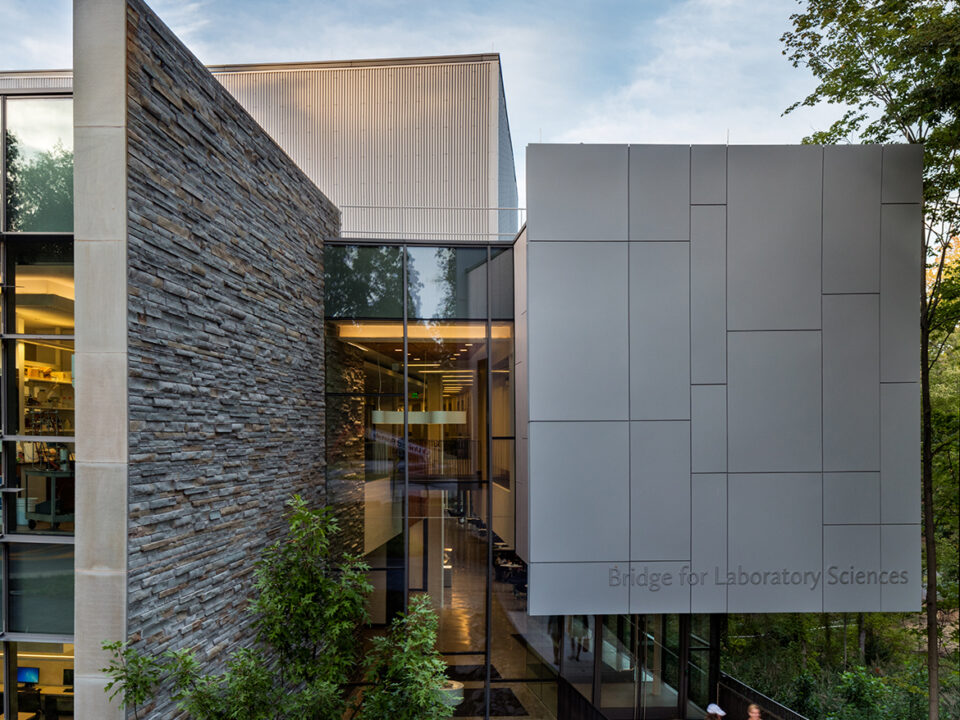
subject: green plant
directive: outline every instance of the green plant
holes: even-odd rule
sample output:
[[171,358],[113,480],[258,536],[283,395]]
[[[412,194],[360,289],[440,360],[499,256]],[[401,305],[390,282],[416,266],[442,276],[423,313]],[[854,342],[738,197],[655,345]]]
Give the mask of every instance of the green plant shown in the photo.
[[443,700],[442,689],[445,682],[445,665],[435,648],[438,622],[427,595],[411,597],[408,612],[393,622],[387,635],[374,638],[367,676],[370,687],[364,694],[362,708],[359,717],[369,720],[388,718],[392,720],[439,720],[450,716],[450,706]]
[[341,720],[349,709],[370,719],[388,717],[368,708],[370,702],[383,703],[388,696],[399,695],[416,711],[413,715],[392,714],[396,718],[438,719],[450,716],[439,698],[444,666],[435,649],[437,619],[426,598],[412,600],[410,612],[394,620],[385,638],[375,639],[367,674],[374,684],[363,696],[362,705],[350,698],[349,686],[358,665],[359,630],[368,619],[365,606],[371,587],[365,577],[367,566],[354,556],[334,557],[330,545],[339,528],[329,509],[310,510],[299,496],[290,501],[287,537],[267,548],[257,563],[254,578],[255,598],[251,603],[257,646],[234,651],[221,674],[206,674],[192,650],[169,651],[156,657],[124,643],[104,643],[114,658],[104,671],[112,678],[107,689],[138,717],[138,708],[165,692],[190,719],[200,720]]

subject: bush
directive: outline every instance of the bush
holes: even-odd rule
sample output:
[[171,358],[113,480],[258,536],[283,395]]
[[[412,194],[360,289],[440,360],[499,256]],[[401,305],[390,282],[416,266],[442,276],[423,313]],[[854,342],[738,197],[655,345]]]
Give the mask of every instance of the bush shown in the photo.
[[114,656],[105,672],[112,678],[106,690],[139,718],[139,707],[166,692],[192,720],[341,720],[347,712],[365,718],[441,720],[450,716],[450,709],[440,698],[445,679],[443,662],[435,649],[437,619],[426,596],[412,599],[409,613],[394,619],[385,638],[374,638],[374,649],[366,663],[371,686],[359,700],[350,697],[349,686],[358,665],[359,631],[367,621],[366,598],[372,588],[364,577],[368,567],[354,556],[332,557],[331,540],[338,531],[337,521],[327,509],[310,510],[300,497],[291,499],[287,536],[266,549],[257,564],[254,577],[255,598],[251,603],[257,646],[233,652],[222,674],[204,674],[192,650],[169,651],[159,656],[143,652],[124,643],[103,644]]

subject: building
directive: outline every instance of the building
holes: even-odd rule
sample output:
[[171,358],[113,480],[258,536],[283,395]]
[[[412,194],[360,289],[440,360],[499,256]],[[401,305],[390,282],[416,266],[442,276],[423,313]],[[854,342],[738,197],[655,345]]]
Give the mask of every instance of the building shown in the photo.
[[[4,687],[31,681],[45,691],[4,693],[4,709],[100,719],[123,715],[103,694],[104,640],[128,638],[157,647],[202,647],[211,669],[250,636],[243,617],[253,559],[282,529],[283,501],[295,492],[338,509],[344,546],[363,552],[371,565],[373,619],[384,623],[414,592],[429,592],[441,617],[440,645],[478,718],[526,713],[533,718],[699,717],[718,687],[717,641],[722,613],[745,610],[914,609],[919,605],[919,511],[916,499],[916,258],[910,234],[920,229],[918,149],[530,146],[527,223],[520,235],[506,105],[496,55],[283,66],[203,67],[141,0],[75,2],[74,72],[0,73],[0,122],[5,130],[3,186],[3,615]],[[739,597],[713,587],[683,588],[679,576],[742,566],[748,577],[783,562],[789,575],[848,567],[889,580],[814,592],[802,608],[767,586]],[[797,542],[770,542],[759,557],[738,533],[740,513],[762,523],[783,523],[789,501]],[[719,509],[726,552],[702,533]],[[838,206],[836,187],[859,189]],[[162,702],[151,716],[173,715]]]

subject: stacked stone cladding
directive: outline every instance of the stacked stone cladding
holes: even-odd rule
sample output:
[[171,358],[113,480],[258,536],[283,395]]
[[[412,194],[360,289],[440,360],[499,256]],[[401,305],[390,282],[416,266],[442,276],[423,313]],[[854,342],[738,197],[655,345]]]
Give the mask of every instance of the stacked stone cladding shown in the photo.
[[[254,564],[261,550],[281,535],[286,501],[297,492],[315,506],[324,502],[323,238],[339,233],[339,212],[143,2],[130,0],[127,12],[127,124],[129,488],[128,567],[128,633],[153,651],[192,646],[211,670],[221,668],[229,650],[252,640],[248,609]],[[162,702],[147,710],[150,717],[175,717],[171,703]]]

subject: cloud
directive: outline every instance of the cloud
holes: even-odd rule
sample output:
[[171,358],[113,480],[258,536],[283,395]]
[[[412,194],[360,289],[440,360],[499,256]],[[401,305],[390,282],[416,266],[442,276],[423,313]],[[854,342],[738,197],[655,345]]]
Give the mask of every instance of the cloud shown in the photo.
[[71,0],[1,0],[0,5],[0,26],[2,33],[0,44],[0,70],[65,69],[72,66]]
[[610,90],[593,109],[554,136],[560,142],[624,142],[727,143],[737,143],[796,142],[837,113],[829,108],[806,109],[782,118],[783,109],[809,92],[814,81],[802,71],[792,68],[781,54],[779,37],[789,26],[789,16],[795,5],[789,0],[779,0],[761,3],[738,0],[690,0],[673,4],[637,38],[651,47],[651,55],[635,67],[628,83]]

